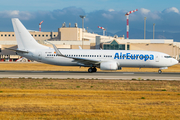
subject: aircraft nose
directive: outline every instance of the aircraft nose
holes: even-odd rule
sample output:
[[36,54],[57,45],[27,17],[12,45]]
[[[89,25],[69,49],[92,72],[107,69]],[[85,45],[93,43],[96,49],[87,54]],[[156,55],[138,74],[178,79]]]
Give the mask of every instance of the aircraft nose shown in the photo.
[[174,64],[172,65],[178,64],[178,61],[175,59],[173,59],[172,63]]

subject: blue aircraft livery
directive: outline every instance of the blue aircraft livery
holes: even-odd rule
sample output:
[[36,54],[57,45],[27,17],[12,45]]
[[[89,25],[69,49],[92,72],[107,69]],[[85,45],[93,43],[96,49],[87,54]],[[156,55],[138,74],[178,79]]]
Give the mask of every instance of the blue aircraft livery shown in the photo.
[[138,59],[146,61],[149,60],[154,60],[154,55],[150,54],[151,55],[145,54],[146,55],[140,54],[133,54],[129,53],[123,54],[121,51],[119,55],[119,53],[115,53],[114,59],[125,59],[129,60],[127,59],[131,60],[129,59],[134,60],[138,60]]

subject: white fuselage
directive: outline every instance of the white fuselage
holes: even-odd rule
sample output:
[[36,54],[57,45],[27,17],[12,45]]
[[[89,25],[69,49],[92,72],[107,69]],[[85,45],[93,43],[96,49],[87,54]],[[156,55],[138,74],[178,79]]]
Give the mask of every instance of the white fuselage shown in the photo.
[[91,60],[97,60],[103,62],[110,61],[115,62],[113,61],[117,62],[118,66],[123,67],[138,67],[157,68],[161,68],[171,66],[178,63],[175,59],[164,53],[151,51],[144,51],[124,50],[86,50],[76,49],[78,50],[72,49],[59,49],[63,55],[67,56],[68,57],[59,56],[58,57],[54,50],[55,49],[49,48],[50,49],[45,49],[29,50],[29,53],[18,53],[18,54],[27,58],[31,60],[35,60],[41,62],[49,64],[65,66],[82,66],[91,67],[91,64],[87,64],[85,65],[76,61],[73,59],[71,58],[79,58]]

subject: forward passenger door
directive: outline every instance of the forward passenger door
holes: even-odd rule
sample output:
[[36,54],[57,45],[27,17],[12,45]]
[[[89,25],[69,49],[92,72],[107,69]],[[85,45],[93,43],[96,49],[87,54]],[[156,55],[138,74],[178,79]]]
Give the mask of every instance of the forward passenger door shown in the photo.
[[155,61],[158,62],[159,62],[160,57],[158,53],[155,58]]

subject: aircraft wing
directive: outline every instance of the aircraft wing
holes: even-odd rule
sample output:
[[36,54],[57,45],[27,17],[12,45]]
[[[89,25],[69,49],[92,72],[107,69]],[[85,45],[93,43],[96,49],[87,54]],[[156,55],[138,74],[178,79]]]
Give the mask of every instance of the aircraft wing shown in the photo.
[[98,60],[94,60],[81,58],[69,57],[62,54],[55,45],[51,43],[46,40],[45,42],[46,42],[53,45],[53,47],[55,51],[58,56],[61,56],[69,58],[74,59],[74,62],[77,62],[81,64],[88,65],[92,65],[90,64],[94,65],[96,64],[96,65],[102,62]]
[[[85,59],[83,58],[76,58],[70,57],[70,58],[74,59],[74,62],[76,62],[87,65],[91,65],[91,64],[95,65],[96,63],[96,65],[102,62],[98,60]],[[68,57],[68,58],[69,58],[69,57]]]

